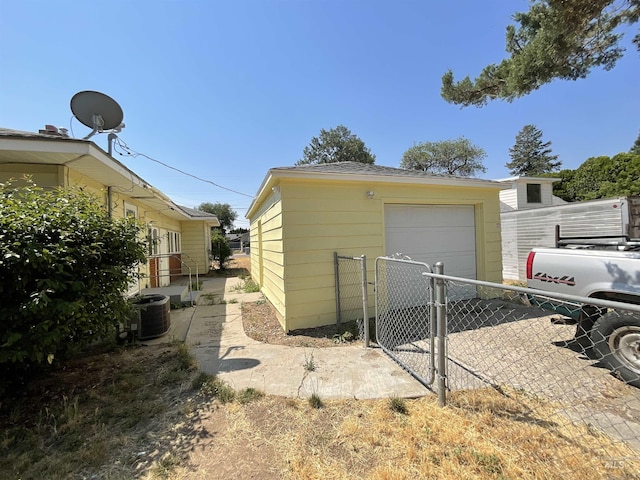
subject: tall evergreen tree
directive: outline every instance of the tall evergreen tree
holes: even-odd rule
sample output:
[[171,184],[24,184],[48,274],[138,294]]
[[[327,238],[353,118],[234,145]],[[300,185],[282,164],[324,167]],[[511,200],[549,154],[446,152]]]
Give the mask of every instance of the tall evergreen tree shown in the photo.
[[[474,81],[468,76],[456,82],[451,69],[442,76],[441,95],[446,101],[464,106],[482,107],[492,100],[499,99],[510,101],[527,94],[556,79],[575,80],[587,77],[593,68],[601,67],[607,70],[612,69],[625,51],[621,43],[625,25],[637,23],[640,18],[640,0],[530,0],[528,11],[514,14],[513,18],[517,25],[508,25],[506,33],[506,49],[509,56],[499,63],[486,66]],[[640,51],[640,33],[632,39]]]
[[543,142],[542,137],[542,131],[533,125],[525,125],[516,136],[515,145],[508,150],[512,161],[505,164],[510,170],[510,174],[520,176],[524,175],[533,176],[552,172],[558,170],[562,163],[561,161],[556,161],[558,157],[551,154],[551,141]]

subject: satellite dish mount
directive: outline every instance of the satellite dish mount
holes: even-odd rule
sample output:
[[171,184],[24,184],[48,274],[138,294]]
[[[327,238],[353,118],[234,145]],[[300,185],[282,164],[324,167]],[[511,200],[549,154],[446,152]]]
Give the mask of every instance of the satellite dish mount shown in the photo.
[[82,140],[88,139],[97,133],[102,133],[105,131],[110,131],[108,138],[108,154],[112,155],[112,141],[117,138],[117,134],[126,126],[122,123],[123,117],[123,113],[122,109],[115,100],[104,94],[94,91],[82,91],[74,95],[71,100],[70,105],[72,111],[75,117],[83,124],[93,130]]

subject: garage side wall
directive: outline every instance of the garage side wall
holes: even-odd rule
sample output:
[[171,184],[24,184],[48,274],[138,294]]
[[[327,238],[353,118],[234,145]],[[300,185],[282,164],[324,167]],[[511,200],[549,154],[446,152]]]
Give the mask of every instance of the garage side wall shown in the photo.
[[260,285],[262,292],[276,310],[277,316],[284,330],[287,331],[291,329],[286,322],[287,314],[287,303],[285,299],[285,281],[283,243],[282,233],[283,227],[282,204],[280,198],[280,194],[277,190],[269,196],[250,219],[250,231],[251,247],[250,251],[251,265],[251,275],[254,281]]
[[285,259],[286,265],[287,324],[290,330],[336,323],[334,264],[333,266],[333,252],[346,256],[358,256],[365,255],[370,259],[368,276],[373,279],[373,259],[383,251],[383,228],[380,202],[369,200],[366,196],[366,188],[351,184],[320,182],[295,182],[283,180],[281,185],[283,206]]
[[[292,330],[336,323],[333,252],[348,256],[366,255],[368,260],[368,278],[373,282],[375,257],[384,255],[385,248],[384,204],[472,204],[475,208],[476,221],[477,277],[484,280],[501,281],[501,243],[499,227],[500,218],[498,190],[463,187],[437,187],[424,185],[367,183],[281,179],[284,257],[285,261],[286,320],[287,330]],[[372,200],[367,197],[367,191],[375,192]],[[373,308],[373,295],[370,291],[370,307]]]

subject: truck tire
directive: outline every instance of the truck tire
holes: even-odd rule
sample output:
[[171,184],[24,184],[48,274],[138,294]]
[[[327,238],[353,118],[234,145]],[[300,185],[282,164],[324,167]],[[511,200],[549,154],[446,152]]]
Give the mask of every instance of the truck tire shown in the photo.
[[627,383],[636,387],[640,388],[640,314],[633,312],[617,312],[613,311],[602,316],[595,323],[591,332],[591,337],[593,344],[593,351],[603,364]]

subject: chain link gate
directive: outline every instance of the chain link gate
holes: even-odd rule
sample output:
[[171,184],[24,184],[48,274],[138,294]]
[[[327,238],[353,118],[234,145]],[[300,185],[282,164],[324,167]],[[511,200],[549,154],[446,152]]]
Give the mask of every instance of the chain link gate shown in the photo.
[[425,263],[387,257],[378,257],[375,264],[376,336],[377,342],[384,351],[423,384],[428,386],[434,383],[436,368],[435,361],[437,348],[436,341],[437,326],[436,322],[437,314],[433,282],[422,273],[431,273],[431,268]]
[[365,347],[368,347],[370,338],[369,328],[367,274],[366,256],[355,257],[341,256],[334,252],[334,265],[336,309],[336,317],[337,325],[352,321],[356,322],[359,339],[365,342]]

